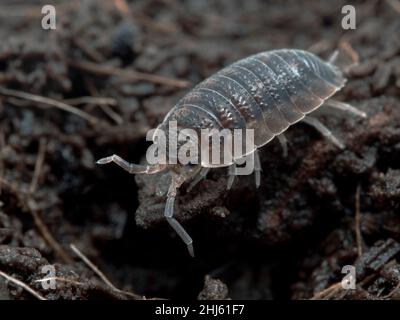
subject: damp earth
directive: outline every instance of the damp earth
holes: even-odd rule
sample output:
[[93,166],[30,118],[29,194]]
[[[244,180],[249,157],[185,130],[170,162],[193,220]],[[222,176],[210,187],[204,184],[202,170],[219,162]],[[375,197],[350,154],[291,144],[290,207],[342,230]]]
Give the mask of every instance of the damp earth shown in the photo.
[[[347,1],[309,1],[305,10],[299,1],[278,2],[250,1],[145,0],[135,1],[114,0],[110,1],[64,1],[56,5],[57,30],[43,30],[40,23],[42,18],[40,1],[2,1],[0,7],[0,260],[0,299],[24,300],[38,298],[3,275],[20,281],[41,297],[50,299],[400,299],[400,112],[400,11],[397,1],[353,1],[357,14],[356,30],[343,30],[341,9]],[[338,149],[305,124],[294,125],[286,133],[289,144],[288,157],[284,158],[279,143],[274,140],[261,150],[262,178],[260,190],[255,188],[253,176],[239,176],[228,193],[226,169],[215,169],[189,193],[182,186],[176,205],[176,216],[195,240],[196,257],[192,258],[163,217],[165,198],[161,195],[168,181],[165,175],[130,175],[115,166],[96,166],[96,159],[115,153],[134,163],[143,161],[147,149],[146,132],[157,125],[178,100],[196,84],[225,66],[252,53],[281,48],[307,49],[325,59],[342,43],[348,43],[359,55],[361,63],[347,74],[348,83],[335,97],[369,114],[365,120],[338,112],[332,114],[321,108],[315,115],[346,144],[345,150]],[[346,264],[356,267],[356,287],[352,290],[342,290],[343,268]],[[56,282],[55,288],[40,280],[49,276]]]

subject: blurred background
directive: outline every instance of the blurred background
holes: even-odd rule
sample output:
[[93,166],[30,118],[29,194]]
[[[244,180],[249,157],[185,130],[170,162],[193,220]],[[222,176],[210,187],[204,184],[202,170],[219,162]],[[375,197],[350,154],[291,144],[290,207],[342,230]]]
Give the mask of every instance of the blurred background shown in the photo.
[[[47,299],[138,299],[145,298],[236,299],[394,299],[399,297],[400,200],[400,4],[398,0],[376,1],[338,1],[184,0],[4,1],[0,3],[0,175],[0,270],[28,284]],[[342,44],[350,45],[360,58],[360,64],[348,73],[349,82],[337,97],[368,113],[368,119],[362,120],[343,114],[318,113],[318,117],[346,143],[346,150],[337,150],[310,128],[300,124],[288,130],[289,156],[284,159],[278,142],[273,141],[262,150],[263,174],[261,190],[255,190],[252,176],[237,178],[232,192],[226,192],[226,170],[215,170],[189,194],[182,187],[176,216],[193,237],[197,256],[193,260],[161,215],[165,198],[157,196],[157,190],[163,183],[163,176],[131,176],[115,166],[97,167],[95,161],[114,152],[133,162],[142,161],[148,144],[145,140],[146,132],[157,125],[180,98],[196,84],[228,64],[253,53],[280,48],[297,48],[311,51],[325,59]],[[0,297],[4,299],[32,299],[30,294],[0,277]],[[339,286],[343,265],[355,265],[357,269],[357,290],[342,290]],[[45,289],[37,280],[44,277],[41,266],[55,265],[57,289]],[[344,30],[342,8],[350,3],[356,9],[356,30]],[[42,6],[52,4],[56,11],[56,29],[44,30]],[[82,254],[92,261],[114,285],[104,281],[82,258]]]

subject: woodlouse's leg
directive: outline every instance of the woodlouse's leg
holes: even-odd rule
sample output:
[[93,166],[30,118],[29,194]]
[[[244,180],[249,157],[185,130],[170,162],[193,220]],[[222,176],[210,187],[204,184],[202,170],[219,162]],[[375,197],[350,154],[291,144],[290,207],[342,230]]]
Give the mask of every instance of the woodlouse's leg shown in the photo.
[[326,138],[332,142],[335,145],[341,149],[345,148],[344,144],[337,138],[333,135],[331,131],[316,118],[309,116],[307,116],[302,119],[302,121],[312,126],[317,130]]
[[166,204],[164,212],[164,215],[168,222],[175,231],[183,241],[187,245],[189,253],[193,258],[194,256],[193,241],[189,234],[185,230],[179,222],[173,217],[174,211],[174,204],[176,196],[177,190],[176,183],[172,181],[168,192]]
[[[253,170],[255,177],[255,183],[257,188],[259,188],[261,180],[261,171],[262,171],[260,158],[259,155],[258,150],[255,150],[254,153],[254,166]],[[235,163],[228,167],[228,176],[227,189],[230,190],[232,186],[236,176],[237,172],[237,168]],[[251,155],[245,156],[248,157],[253,156],[253,155],[249,154]]]
[[339,53],[339,50],[335,50],[329,58],[328,61],[328,63],[333,65],[336,61],[338,57]]
[[210,169],[211,168],[202,168],[199,172],[194,178],[188,187],[187,190],[189,192],[201,181],[206,177]]
[[233,164],[228,167],[228,176],[227,189],[230,190],[232,186],[235,179],[236,171],[236,164]]
[[259,188],[261,180],[261,171],[262,171],[260,158],[259,155],[258,150],[255,150],[254,153],[254,168],[255,180],[256,188]]
[[113,162],[131,174],[144,173],[150,174],[162,171],[165,167],[166,166],[158,165],[141,165],[130,163],[119,156],[114,154],[114,155],[104,158],[98,160],[96,164],[107,164]]
[[286,158],[288,154],[288,149],[287,145],[288,143],[285,135],[283,133],[278,135],[277,136],[277,137],[282,148],[283,156],[284,157]]
[[325,101],[324,105],[343,111],[348,112],[352,114],[366,119],[367,115],[365,112],[361,111],[349,104],[338,101],[331,99],[326,101]]

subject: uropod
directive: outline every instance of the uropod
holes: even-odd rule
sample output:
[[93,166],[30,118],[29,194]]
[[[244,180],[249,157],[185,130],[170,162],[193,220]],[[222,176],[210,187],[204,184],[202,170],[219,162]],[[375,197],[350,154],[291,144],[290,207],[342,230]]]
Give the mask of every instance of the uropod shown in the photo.
[[[276,136],[286,151],[286,139],[283,134],[293,124],[302,121],[312,126],[339,148],[345,147],[320,121],[309,114],[323,105],[349,112],[360,117],[366,117],[365,113],[345,103],[330,98],[345,85],[346,79],[342,70],[336,64],[338,56],[338,50],[326,62],[310,52],[294,49],[280,49],[255,54],[231,64],[197,85],[174,106],[157,129],[165,129],[170,121],[176,121],[178,130],[188,129],[215,129],[219,130],[252,129],[254,133],[254,148],[251,154],[254,160],[254,171],[257,188],[259,186],[261,167],[257,149],[267,144]],[[143,165],[129,163],[117,155],[114,155],[98,160],[97,164],[115,163],[131,174],[145,173],[152,174],[169,170],[171,177],[164,213],[165,218],[187,246],[190,254],[194,257],[193,240],[181,225],[174,217],[174,204],[177,192],[184,182],[191,181],[188,191],[206,176],[211,167],[201,162],[197,164],[183,164],[178,162],[174,164],[162,163]],[[228,166],[228,190],[234,182],[237,160],[232,163],[224,163],[219,166]],[[166,139],[177,139],[167,135]]]

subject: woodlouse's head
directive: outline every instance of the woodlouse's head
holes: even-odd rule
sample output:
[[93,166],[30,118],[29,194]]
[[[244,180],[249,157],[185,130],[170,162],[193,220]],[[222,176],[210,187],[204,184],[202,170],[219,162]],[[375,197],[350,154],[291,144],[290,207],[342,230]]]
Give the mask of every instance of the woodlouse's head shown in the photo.
[[157,182],[155,186],[155,193],[158,197],[162,197],[166,195],[168,191],[168,189],[172,182],[173,182],[176,187],[179,187],[186,182],[193,181],[202,168],[200,165],[187,165],[177,164],[175,165],[170,165],[162,172],[157,176]]

